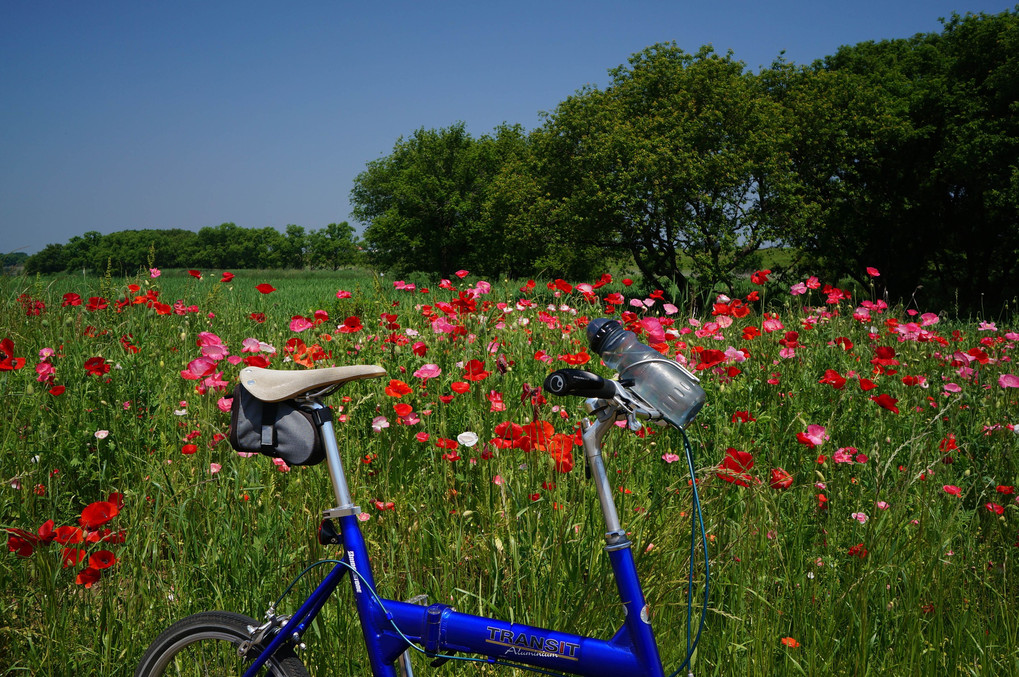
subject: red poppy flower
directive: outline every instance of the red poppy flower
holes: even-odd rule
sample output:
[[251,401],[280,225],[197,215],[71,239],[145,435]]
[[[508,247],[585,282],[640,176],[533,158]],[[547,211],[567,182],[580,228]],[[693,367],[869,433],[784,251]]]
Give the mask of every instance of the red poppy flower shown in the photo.
[[84,560],[86,554],[85,550],[74,548],[64,548],[61,555],[62,561],[62,565],[64,568],[75,565]]
[[364,328],[359,317],[355,316],[352,316],[345,319],[342,325],[337,328],[340,333],[355,333]]
[[388,386],[386,386],[385,391],[386,395],[398,398],[413,392],[412,388],[404,382],[396,379],[391,379]]
[[264,355],[254,355],[244,358],[243,360],[246,365],[255,367],[268,368],[271,363]]
[[222,275],[220,282],[223,283],[227,283],[231,281],[235,276],[233,273],[225,271]]
[[862,391],[867,391],[875,389],[877,387],[875,383],[868,379],[861,377],[859,379],[859,384]]
[[255,287],[257,291],[263,294],[268,294],[277,290],[268,283],[261,283]]
[[955,496],[961,496],[961,491],[960,487],[953,485],[943,485],[943,491],[948,494]]
[[83,585],[87,588],[91,588],[91,586],[100,580],[102,575],[99,570],[91,566],[89,566],[78,573],[75,579],[76,584]]
[[53,540],[59,544],[75,544],[84,542],[84,536],[81,528],[64,525],[57,528],[54,533]]
[[521,425],[509,421],[505,421],[495,426],[494,431],[495,435],[501,438],[512,440],[518,439],[524,436],[524,430]]
[[404,403],[398,403],[392,406],[397,416],[402,418],[407,416],[413,411],[413,407],[411,405]]
[[558,358],[570,365],[574,365],[574,366],[586,364],[590,361],[590,356],[585,349],[575,354],[569,354],[559,355]]
[[860,543],[853,546],[848,549],[847,554],[850,556],[855,556],[864,559],[868,554],[868,550],[864,546],[864,544]]
[[99,501],[91,504],[84,509],[79,520],[79,524],[84,527],[90,529],[94,529],[104,524],[114,517],[119,513],[119,509],[115,503],[104,501]]
[[791,648],[797,648],[801,645],[797,640],[791,637],[785,637],[780,640],[782,644]]
[[560,434],[553,435],[548,445],[548,450],[555,462],[557,472],[562,473],[568,473],[574,468],[574,460],[572,454],[572,448],[574,445],[573,436]]
[[250,313],[249,318],[258,323],[263,323],[266,321],[266,317],[264,313]]
[[23,368],[25,364],[25,358],[18,358],[14,357],[14,345],[12,339],[8,338],[4,338],[0,343],[0,371],[11,371]]
[[90,555],[88,562],[90,567],[99,570],[108,568],[114,565],[117,561],[117,560],[113,553],[107,550],[101,550]]
[[788,489],[793,484],[793,478],[788,472],[781,468],[771,469],[769,486],[773,489],[778,490]]
[[572,285],[561,279],[555,279],[557,280],[547,283],[547,288],[551,290],[558,290],[564,293],[570,293],[573,289]]
[[197,452],[197,446],[194,444],[184,444],[181,449],[181,453],[187,455],[193,454]]
[[21,557],[30,557],[34,551],[34,546],[32,540],[13,534],[8,537],[8,550],[15,553]]
[[464,379],[471,381],[479,381],[488,377],[492,373],[484,369],[484,363],[477,359],[473,359],[464,364]]
[[758,271],[751,275],[751,280],[754,284],[761,285],[768,281],[768,277],[772,271],[769,269]]
[[895,357],[895,352],[893,348],[885,346],[879,346],[875,348],[875,356],[871,361],[872,364],[884,366],[889,366],[900,365],[899,361]]
[[853,350],[854,344],[849,338],[845,337],[839,337],[835,339],[834,344],[841,347],[844,351],[849,352]]
[[86,309],[90,311],[95,311],[104,309],[108,308],[108,304],[107,300],[101,297],[91,297],[86,305]]
[[546,450],[550,441],[555,433],[553,425],[549,422],[537,420],[522,426],[523,436],[513,441],[513,446],[527,452],[531,451],[535,449],[542,450]]
[[890,396],[887,394],[883,393],[877,396],[873,396],[870,398],[883,408],[896,414],[900,413],[897,406],[898,399]]
[[748,487],[751,482],[755,483],[758,481],[747,473],[754,465],[752,454],[731,447],[726,450],[726,455],[719,467],[719,471],[716,476],[725,481],[739,486]]
[[73,292],[69,292],[63,295],[62,307],[71,306],[78,306],[82,305],[82,300],[79,294]]
[[823,378],[819,380],[819,384],[829,384],[836,390],[842,390],[847,382],[845,378],[840,375],[837,371],[830,369],[826,370]]
[[991,502],[985,503],[985,508],[989,511],[994,513],[998,515],[1003,515],[1004,511],[1004,507],[998,504]]
[[91,375],[100,376],[110,372],[110,367],[102,357],[94,357],[86,360],[84,364],[84,369]]
[[736,423],[738,419],[738,422],[745,423],[756,422],[756,418],[751,415],[749,411],[736,411],[732,414],[731,421],[732,423]]
[[47,544],[55,539],[56,533],[54,529],[54,520],[50,519],[43,523],[37,531],[40,542],[47,543]]
[[458,394],[464,394],[470,390],[470,384],[462,381],[455,381],[449,386],[453,391]]
[[696,365],[695,370],[703,370],[711,368],[724,362],[726,358],[724,352],[713,349],[706,349],[701,351],[699,356],[700,362]]

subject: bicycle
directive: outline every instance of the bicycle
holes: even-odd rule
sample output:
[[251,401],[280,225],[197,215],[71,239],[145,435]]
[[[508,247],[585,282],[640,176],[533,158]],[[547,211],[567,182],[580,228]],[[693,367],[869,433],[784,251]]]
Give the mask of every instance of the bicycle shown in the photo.
[[[318,612],[348,573],[373,677],[396,677],[398,664],[405,677],[412,677],[411,651],[423,653],[435,667],[454,659],[511,667],[552,675],[666,677],[629,542],[620,522],[602,455],[602,439],[620,420],[636,431],[644,422],[669,420],[682,433],[691,480],[695,478],[691,447],[681,424],[633,392],[641,385],[636,379],[608,380],[585,370],[565,369],[551,373],[543,384],[552,394],[583,396],[589,416],[582,421],[582,439],[589,475],[595,483],[606,531],[606,548],[624,611],[624,625],[607,640],[462,613],[442,603],[423,606],[420,599],[400,601],[379,597],[357,516],[360,511],[350,497],[331,417],[322,399],[352,380],[385,376],[383,367],[362,365],[293,372],[247,367],[240,373],[250,395],[264,402],[295,401],[314,414],[321,433],[337,506],[324,512],[318,540],[325,545],[341,545],[343,552],[327,575],[293,615],[282,615],[271,604],[261,624],[244,615],[219,611],[199,613],[179,621],[159,635],[142,656],[135,677],[169,674],[241,674],[253,677],[265,666],[280,677],[300,677],[308,674],[294,650]],[[693,481],[686,659],[673,676],[688,666],[704,625],[709,583],[707,545],[695,480]],[[695,530],[698,523],[704,552],[705,575],[704,603],[696,640],[691,643]],[[674,369],[676,362],[639,354],[640,359],[622,368],[619,375],[637,366]],[[704,399],[687,407],[680,421],[685,425],[698,411]],[[697,379],[683,369],[684,388]],[[634,369],[635,375],[651,378],[647,372]]]

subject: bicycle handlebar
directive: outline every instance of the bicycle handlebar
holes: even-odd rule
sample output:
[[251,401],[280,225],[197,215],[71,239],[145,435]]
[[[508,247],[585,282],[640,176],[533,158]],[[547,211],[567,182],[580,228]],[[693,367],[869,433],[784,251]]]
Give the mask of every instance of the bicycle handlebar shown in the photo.
[[558,396],[574,395],[589,398],[609,399],[617,395],[617,385],[615,381],[608,380],[591,372],[577,369],[560,369],[549,375],[545,380],[543,385],[548,392]]

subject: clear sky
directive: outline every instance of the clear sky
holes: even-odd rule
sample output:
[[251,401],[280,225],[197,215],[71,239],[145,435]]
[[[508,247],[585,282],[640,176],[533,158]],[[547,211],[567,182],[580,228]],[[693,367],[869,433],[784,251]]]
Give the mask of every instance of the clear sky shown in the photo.
[[939,17],[968,12],[998,13],[1017,6],[1007,0],[721,0],[485,2],[267,2],[259,1],[88,2],[0,0],[0,252],[34,251],[93,229],[103,233],[130,228],[200,228],[230,221],[246,227],[301,225],[310,230],[350,218],[349,195],[354,177],[371,161],[389,153],[398,137],[463,121],[476,137],[505,122],[536,128],[540,115],[586,84],[605,86],[608,71],[651,43],[673,41],[691,53],[706,43],[723,52],[728,50],[754,70],[771,63],[784,49],[786,58],[801,65],[833,53],[840,45],[940,31]]

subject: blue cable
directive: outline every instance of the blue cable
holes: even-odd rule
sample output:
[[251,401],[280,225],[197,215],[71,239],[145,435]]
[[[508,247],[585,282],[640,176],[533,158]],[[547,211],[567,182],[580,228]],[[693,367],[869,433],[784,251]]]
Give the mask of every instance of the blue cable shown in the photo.
[[[685,430],[679,429],[683,436],[685,452],[691,479],[692,493],[691,538],[690,566],[688,578],[688,613],[687,636],[687,654],[683,663],[668,677],[675,677],[688,667],[698,644],[705,624],[708,606],[710,586],[710,569],[708,553],[706,530],[704,526],[703,517],[697,486],[696,474],[693,462],[691,446]],[[699,625],[696,637],[691,646],[690,639],[692,621],[694,560],[696,525],[692,519],[696,513],[701,533],[705,567],[705,580],[703,604]]]

